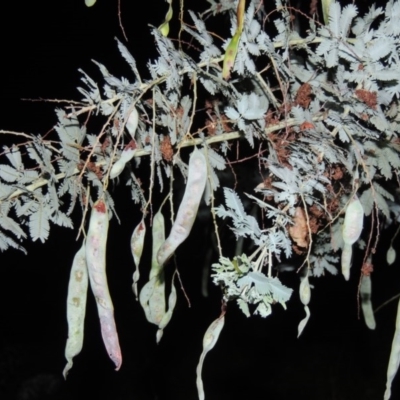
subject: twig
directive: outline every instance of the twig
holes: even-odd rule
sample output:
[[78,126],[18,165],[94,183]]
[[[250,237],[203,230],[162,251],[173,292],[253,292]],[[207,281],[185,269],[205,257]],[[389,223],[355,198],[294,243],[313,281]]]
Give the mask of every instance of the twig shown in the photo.
[[[185,138],[176,146],[180,148],[185,147],[195,146],[203,144],[210,145],[216,143],[238,139],[243,135],[237,131],[226,133],[204,139],[200,138]],[[35,182],[24,189],[25,190],[18,189],[9,195],[3,200],[0,199],[0,205],[5,200],[10,200],[17,197],[26,192],[31,192],[39,188],[48,184],[48,180],[41,178]],[[264,130],[266,134],[280,130],[287,127],[296,125],[297,123],[296,119],[292,118],[286,121],[270,126]],[[135,153],[134,157],[140,157],[147,156],[152,154],[152,150],[138,149]],[[54,176],[58,181],[66,177],[66,173],[61,173]],[[312,117],[312,121],[320,121],[324,119],[323,115]],[[77,167],[70,176],[78,174],[81,172]],[[97,166],[101,166],[105,164],[105,162],[100,162],[95,164]],[[22,133],[21,135],[32,139],[32,137]],[[0,133],[8,133],[8,131],[0,131]]]
[[119,24],[121,28],[123,35],[126,41],[128,42],[128,39],[123,26],[121,16],[121,7],[120,0],[118,0],[118,14]]
[[400,293],[392,297],[386,301],[376,308],[373,312],[376,313],[381,309],[387,305],[388,304],[400,297]]

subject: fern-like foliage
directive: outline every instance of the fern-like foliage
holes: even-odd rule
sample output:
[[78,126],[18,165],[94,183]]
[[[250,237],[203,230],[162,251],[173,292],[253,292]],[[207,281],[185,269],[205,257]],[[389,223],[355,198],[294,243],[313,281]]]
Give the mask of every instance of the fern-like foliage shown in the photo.
[[[310,16],[305,38],[292,28],[290,7],[284,1],[276,0],[276,11],[268,16],[274,22],[265,30],[266,11],[258,0],[248,0],[236,57],[232,66],[230,79],[223,79],[221,72],[226,49],[237,31],[237,0],[207,0],[208,7],[201,15],[188,10],[178,40],[169,39],[157,29],[151,29],[159,56],[147,63],[147,72],[142,74],[126,45],[117,40],[122,62],[127,62],[133,72],[129,78],[115,76],[102,63],[95,61],[102,77],[101,83],[81,70],[80,101],[72,101],[65,109],[57,108],[53,137],[24,134],[23,141],[3,148],[0,169],[0,251],[11,247],[23,250],[23,239],[45,242],[51,231],[51,223],[70,228],[85,227],[85,221],[72,221],[73,210],[86,218],[88,208],[99,198],[103,199],[111,217],[117,217],[109,187],[112,180],[120,180],[130,188],[133,202],[147,224],[151,218],[150,206],[157,208],[161,205],[157,194],[172,194],[171,180],[177,172],[187,178],[186,147],[198,146],[207,161],[208,178],[204,197],[215,227],[227,224],[239,241],[245,239],[252,244],[236,257],[222,257],[213,267],[213,281],[222,287],[224,301],[235,300],[246,315],[256,313],[264,317],[270,314],[275,303],[286,304],[292,292],[276,278],[274,265],[290,261],[294,254],[303,258],[310,279],[336,273],[343,243],[342,228],[344,211],[355,196],[360,200],[366,218],[371,218],[373,229],[381,229],[400,220],[398,171],[400,167],[400,74],[400,1],[389,0],[385,9],[372,6],[366,15],[359,15],[356,5],[351,4],[342,8],[338,2],[331,1],[328,24],[317,23]],[[236,165],[250,163],[257,159],[256,181],[251,189],[236,180]],[[230,34],[222,40],[207,28],[210,17],[231,21]],[[225,173],[231,173],[236,184],[223,188],[223,196],[217,196]],[[362,247],[366,259],[374,255],[378,243],[370,240]],[[150,174],[139,168],[141,157],[149,157]]]

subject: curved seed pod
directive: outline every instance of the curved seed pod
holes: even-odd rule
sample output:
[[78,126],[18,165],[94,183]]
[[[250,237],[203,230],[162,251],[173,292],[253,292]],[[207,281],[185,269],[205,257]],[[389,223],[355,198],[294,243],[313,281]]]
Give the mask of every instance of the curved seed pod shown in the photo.
[[163,36],[167,37],[169,33],[169,23],[172,18],[173,15],[172,0],[166,0],[167,3],[169,3],[169,7],[167,12],[165,18],[164,22],[160,25],[158,29],[161,33]]
[[304,329],[306,325],[307,324],[310,317],[310,313],[309,308],[306,304],[304,307],[304,309],[306,313],[306,317],[302,320],[300,322],[298,326],[298,335],[297,337],[298,339]]
[[395,250],[391,245],[387,252],[386,257],[386,258],[388,265],[392,265],[394,262],[396,258],[396,252]]
[[223,62],[223,66],[222,75],[223,79],[228,80],[235,61],[239,46],[240,40],[244,25],[245,4],[245,0],[239,0],[237,11],[237,29],[228,46],[225,53]]
[[173,311],[175,307],[177,299],[176,288],[175,290],[174,279],[172,282],[171,288],[171,292],[169,296],[168,305],[168,310],[163,316],[159,324],[159,328],[156,335],[156,342],[159,343],[163,335],[163,331],[169,322],[172,316]]
[[155,278],[153,278],[148,281],[142,288],[139,295],[139,301],[145,313],[146,319],[151,323],[155,323],[153,320],[150,310],[149,304],[148,304],[150,299],[153,294],[155,285]]
[[366,325],[369,329],[374,330],[376,327],[376,322],[374,317],[374,313],[372,308],[371,297],[372,288],[371,281],[371,276],[363,275],[361,279],[360,291],[361,303],[361,307]]
[[137,283],[140,277],[139,266],[140,261],[143,250],[145,234],[146,232],[146,227],[144,221],[144,217],[136,227],[132,235],[131,242],[131,249],[135,265],[135,270],[133,276],[133,282],[132,289],[137,299],[138,293]]
[[122,362],[122,358],[114,317],[114,310],[108,287],[106,275],[106,248],[109,222],[107,209],[104,201],[100,199],[94,203],[91,213],[89,226],[86,243],[86,259],[89,275],[90,284],[95,297],[100,321],[102,337],[109,356],[116,366],[117,371],[120,367]]
[[135,135],[138,125],[139,119],[139,115],[137,110],[136,107],[133,107],[132,111],[131,111],[127,120],[125,126],[133,140],[135,140]]
[[74,258],[70,274],[67,299],[67,310],[68,332],[68,337],[65,350],[65,357],[67,361],[67,364],[64,369],[63,374],[65,379],[73,364],[72,359],[82,350],[84,334],[84,323],[86,308],[88,281],[88,275],[86,261],[85,243],[84,241],[81,247],[76,254]]
[[196,382],[198,394],[200,400],[204,400],[205,396],[201,374],[204,361],[206,355],[215,345],[223,328],[224,324],[224,314],[218,318],[211,323],[206,332],[203,339],[203,350],[200,357],[199,362],[196,369],[196,376],[197,374]]
[[298,326],[298,336],[296,337],[299,337],[304,329],[310,317],[310,313],[308,305],[310,301],[311,297],[311,289],[308,278],[308,270],[307,273],[301,280],[299,291],[300,299],[304,306],[304,309],[306,313],[306,317],[302,320],[300,322]]
[[398,370],[400,363],[400,299],[399,301],[397,310],[396,325],[389,361],[387,372],[386,391],[385,389],[384,400],[389,400],[391,395],[391,388],[392,382]]
[[176,249],[188,236],[195,220],[200,202],[204,191],[207,179],[207,163],[203,153],[195,148],[190,157],[187,183],[182,201],[179,207],[175,221],[171,229],[169,236],[160,248],[157,255],[157,260],[159,265],[163,265],[169,257],[173,254]]
[[127,147],[121,152],[121,156],[120,157],[114,164],[111,169],[110,174],[110,179],[113,179],[120,175],[124,169],[126,164],[133,158],[136,151],[136,150],[131,147]]

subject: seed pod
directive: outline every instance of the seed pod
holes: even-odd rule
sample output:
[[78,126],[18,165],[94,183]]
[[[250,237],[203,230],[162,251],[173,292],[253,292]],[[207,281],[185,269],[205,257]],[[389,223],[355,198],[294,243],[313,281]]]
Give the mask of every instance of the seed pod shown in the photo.
[[350,274],[351,263],[352,255],[352,246],[347,244],[345,244],[342,251],[341,262],[342,273],[345,279],[345,280],[349,280]]
[[169,33],[169,23],[172,18],[173,15],[172,0],[166,0],[169,5],[168,10],[166,14],[164,22],[158,27],[158,29],[161,33],[163,36],[167,37]]
[[306,325],[307,324],[310,317],[310,311],[308,306],[306,305],[305,304],[304,308],[306,315],[304,319],[300,321],[299,325],[298,326],[298,334],[297,338],[299,338],[299,337],[303,331]]
[[121,155],[119,159],[114,164],[111,169],[110,174],[110,179],[113,179],[120,175],[124,169],[126,164],[133,158],[136,151],[137,150],[130,147],[126,147],[121,153]]
[[224,57],[222,75],[223,79],[227,80],[230,78],[230,74],[235,62],[238,51],[240,40],[244,25],[245,11],[245,0],[239,0],[237,8],[237,28],[235,33],[227,47]]
[[308,278],[308,273],[307,271],[307,275],[301,279],[300,287],[299,289],[300,299],[303,304],[304,305],[308,305],[310,301],[311,295],[311,290]]
[[81,247],[76,254],[74,258],[70,274],[67,299],[67,310],[68,332],[68,337],[65,350],[65,355],[67,362],[63,372],[64,377],[66,380],[67,375],[73,364],[72,359],[79,354],[82,349],[84,336],[84,323],[86,308],[88,281],[88,275],[86,262],[85,243],[84,241]]
[[106,275],[106,248],[109,222],[107,209],[104,201],[100,199],[94,203],[91,213],[89,226],[86,243],[86,259],[89,275],[90,284],[95,297],[100,321],[102,337],[109,356],[116,366],[117,371],[120,367],[122,362],[122,358],[114,317],[114,310],[108,287]]
[[138,125],[139,119],[139,115],[137,110],[136,107],[134,107],[129,115],[129,116],[126,122],[125,126],[133,140],[135,140],[135,135]]
[[363,275],[361,279],[360,292],[361,303],[361,307],[365,322],[368,328],[372,330],[376,329],[376,322],[374,317],[374,313],[372,308],[371,297],[372,289],[371,280],[371,276]]
[[159,324],[159,330],[157,331],[156,338],[156,342],[159,343],[162,337],[164,328],[166,327],[170,320],[172,316],[172,314],[176,304],[177,296],[174,282],[172,279],[171,291],[168,302],[168,310],[163,316]]
[[146,231],[146,227],[143,218],[140,223],[136,227],[132,235],[131,242],[131,249],[134,260],[135,266],[135,270],[133,276],[133,284],[132,288],[137,299],[138,293],[137,283],[140,277],[139,267],[141,256],[143,251],[144,241]]
[[388,265],[392,265],[394,262],[396,258],[396,253],[395,249],[391,246],[390,246],[387,252],[386,258]]
[[364,214],[363,208],[357,196],[354,196],[347,207],[343,224],[342,235],[344,243],[341,262],[342,268],[342,272],[346,280],[349,280],[351,264],[352,252],[352,246],[359,238],[361,234],[363,226],[363,222]]
[[199,362],[196,369],[196,373],[197,377],[196,382],[198,394],[200,400],[204,400],[205,398],[203,383],[201,375],[203,365],[205,357],[210,350],[214,347],[224,326],[224,314],[218,318],[211,323],[206,332],[203,339],[203,350],[201,354]]
[[300,299],[304,306],[304,309],[306,313],[306,317],[302,320],[300,322],[298,326],[298,337],[300,336],[306,325],[307,324],[310,317],[310,313],[308,305],[310,301],[311,297],[311,290],[308,278],[308,270],[307,273],[301,280],[299,291]]
[[195,220],[201,199],[205,188],[207,177],[207,163],[203,153],[195,148],[190,157],[187,184],[183,198],[177,213],[176,219],[171,229],[169,236],[158,251],[157,258],[159,265],[163,265],[176,249],[188,236]]
[[358,240],[361,234],[363,226],[364,211],[360,201],[355,195],[347,207],[344,220],[342,232],[343,239],[345,244],[352,245]]
[[396,325],[392,345],[388,366],[387,373],[386,389],[384,395],[384,400],[389,400],[391,396],[391,386],[394,378],[398,370],[400,363],[400,299],[399,301],[397,310]]

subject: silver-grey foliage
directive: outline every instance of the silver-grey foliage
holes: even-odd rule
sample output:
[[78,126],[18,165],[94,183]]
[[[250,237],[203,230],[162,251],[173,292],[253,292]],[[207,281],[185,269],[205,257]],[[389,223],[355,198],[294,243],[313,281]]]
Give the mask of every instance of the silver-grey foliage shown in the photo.
[[[197,46],[197,55],[163,35],[156,29],[152,30],[159,56],[147,63],[148,71],[142,75],[126,46],[117,40],[122,57],[132,68],[132,77],[115,77],[102,63],[96,62],[104,81],[99,83],[82,71],[81,102],[71,102],[70,108],[57,109],[56,139],[24,134],[23,142],[4,148],[0,168],[0,250],[12,247],[23,250],[23,239],[46,241],[49,235],[51,223],[71,228],[80,226],[80,221],[71,221],[72,211],[79,205],[83,211],[101,196],[115,216],[114,203],[108,188],[111,169],[127,147],[135,150],[133,159],[124,164],[128,173],[118,176],[130,187],[133,201],[146,214],[156,192],[170,192],[172,175],[179,172],[187,177],[187,166],[180,156],[182,148],[197,145],[208,160],[208,181],[204,195],[216,226],[225,218],[237,238],[246,238],[253,243],[252,254],[244,254],[231,258],[221,255],[220,262],[213,265],[212,281],[222,287],[224,301],[235,300],[246,315],[257,313],[264,317],[270,314],[272,305],[279,301],[284,307],[293,290],[282,285],[274,274],[273,266],[292,257],[294,252],[302,256],[310,278],[336,273],[343,241],[341,236],[344,210],[355,196],[361,201],[366,218],[373,214],[379,228],[399,220],[398,191],[400,108],[400,1],[389,0],[385,9],[372,6],[366,15],[360,16],[354,4],[343,7],[333,0],[328,24],[317,23],[310,17],[306,38],[292,29],[290,10],[282,0],[276,0],[277,11],[270,16],[268,33],[264,28],[264,13],[257,0],[250,0],[245,13],[245,21],[230,79],[223,80],[221,73],[224,54],[231,37],[222,42],[210,33],[207,27],[209,17],[225,13],[230,17],[232,37],[237,27],[236,0],[208,0],[209,7],[201,16],[189,10],[190,25],[183,25],[183,33]],[[229,144],[244,138],[252,152],[251,158],[258,158],[259,183],[252,193],[244,193],[240,186],[223,189],[224,201],[217,205],[215,192],[220,186],[219,175],[236,156]],[[142,156],[150,157],[151,180],[141,183],[139,161]],[[134,108],[138,111],[137,130],[130,132],[124,130]],[[248,198],[257,206],[257,212],[248,212],[241,201]],[[369,241],[363,250],[368,257],[374,254],[376,243]]]

